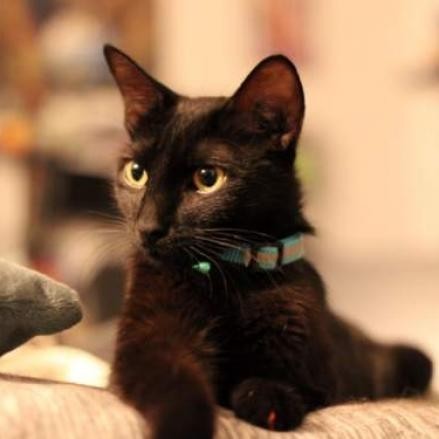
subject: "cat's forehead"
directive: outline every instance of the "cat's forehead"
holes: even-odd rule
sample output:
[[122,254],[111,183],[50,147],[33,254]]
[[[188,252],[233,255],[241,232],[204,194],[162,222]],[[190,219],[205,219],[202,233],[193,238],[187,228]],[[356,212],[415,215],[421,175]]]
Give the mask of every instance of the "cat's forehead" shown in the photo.
[[163,123],[155,136],[147,136],[136,139],[132,145],[134,151],[141,154],[145,153],[149,156],[149,153],[162,155],[168,153],[174,157],[187,155],[194,151],[199,145],[205,145],[205,140],[212,135],[215,129],[214,119],[225,102],[225,98],[202,97],[200,98],[181,98],[176,106],[170,119]]
[[[193,145],[199,140],[212,134],[215,130],[215,120],[225,100],[221,98],[202,97],[200,98],[181,98],[176,107],[173,118],[170,124],[170,135],[176,142],[190,147],[189,143]],[[171,142],[173,139],[169,138]]]
[[175,117],[179,119],[183,123],[190,123],[198,119],[200,119],[215,111],[219,109],[225,101],[225,98],[215,97],[208,97],[190,98],[182,97],[177,104],[175,112]]

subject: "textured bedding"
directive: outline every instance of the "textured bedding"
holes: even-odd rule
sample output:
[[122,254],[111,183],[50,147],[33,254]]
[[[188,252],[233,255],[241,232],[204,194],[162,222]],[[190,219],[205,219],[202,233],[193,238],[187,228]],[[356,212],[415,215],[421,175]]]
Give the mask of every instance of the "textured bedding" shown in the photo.
[[[52,439],[56,438],[73,439],[105,438],[110,439],[141,439],[142,421],[136,413],[108,392],[100,389],[60,383],[46,383],[2,377],[0,381],[0,438],[5,439]],[[216,439],[312,439],[335,438],[339,439],[380,438],[439,438],[439,404],[432,400],[419,400],[392,400],[373,403],[369,402],[355,403],[332,407],[310,414],[300,429],[287,433],[273,433],[260,429],[235,419],[231,413],[221,410]]]

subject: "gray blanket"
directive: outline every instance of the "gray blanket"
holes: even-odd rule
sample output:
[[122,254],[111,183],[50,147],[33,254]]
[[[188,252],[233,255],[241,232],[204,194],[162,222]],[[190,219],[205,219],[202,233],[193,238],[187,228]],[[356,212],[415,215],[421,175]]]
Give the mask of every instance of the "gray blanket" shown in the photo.
[[[98,389],[68,384],[45,383],[3,378],[0,382],[0,438],[5,439],[92,439],[96,438],[115,439],[142,439],[141,433],[143,422],[139,415],[107,391]],[[421,438],[439,438],[439,406],[430,400],[390,400],[373,403],[355,403],[327,408],[308,415],[302,427],[294,432],[282,433],[274,433],[260,429],[238,420],[229,412],[221,411],[218,424],[217,439],[357,439],[386,438],[390,439]]]

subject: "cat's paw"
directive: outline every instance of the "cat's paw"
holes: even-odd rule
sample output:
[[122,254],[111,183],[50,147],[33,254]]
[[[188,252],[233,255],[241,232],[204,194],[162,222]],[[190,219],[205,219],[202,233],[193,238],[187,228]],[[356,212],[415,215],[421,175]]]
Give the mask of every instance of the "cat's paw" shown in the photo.
[[232,394],[232,407],[237,417],[247,421],[255,425],[272,430],[281,431],[285,431],[290,430],[298,426],[303,420],[305,413],[305,407],[301,397],[294,388],[286,384],[259,378],[251,378],[244,381],[236,387]]

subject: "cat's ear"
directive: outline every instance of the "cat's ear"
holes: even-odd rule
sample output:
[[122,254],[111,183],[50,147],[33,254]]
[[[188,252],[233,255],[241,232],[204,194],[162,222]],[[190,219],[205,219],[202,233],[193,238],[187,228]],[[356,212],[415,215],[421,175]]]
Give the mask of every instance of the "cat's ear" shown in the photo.
[[129,133],[133,135],[142,123],[146,123],[150,120],[156,120],[163,113],[170,108],[174,106],[178,98],[176,94],[147,74],[141,67],[128,56],[121,51],[110,45],[104,45],[104,54],[109,67],[123,97],[125,109],[125,124]]
[[295,144],[301,129],[305,108],[303,88],[299,76],[295,67],[289,59],[282,55],[275,55],[262,60],[250,73],[230,100],[228,106],[232,111],[234,119],[238,121],[239,126],[253,135],[265,135],[272,139],[273,145],[276,149],[284,150]]

